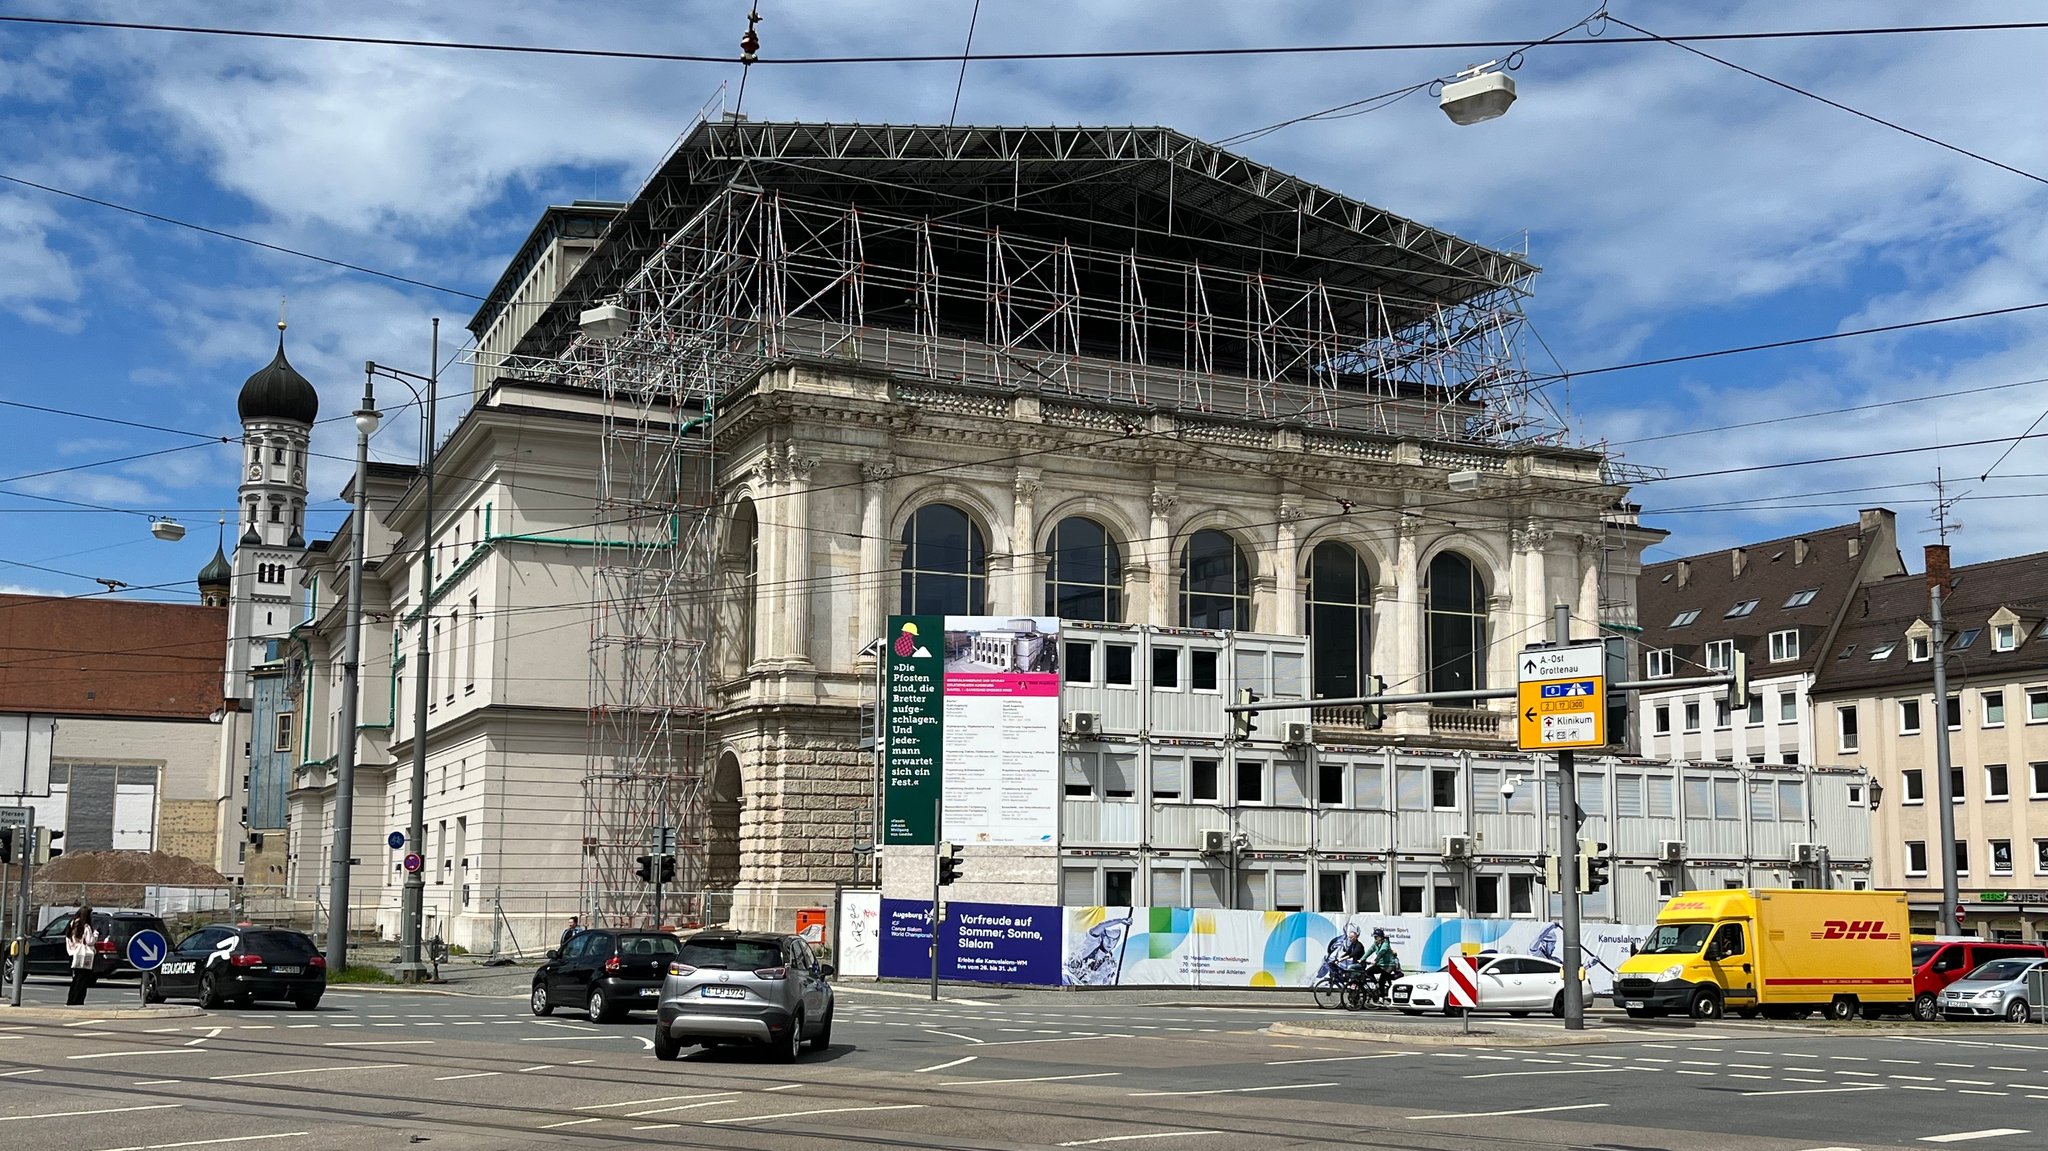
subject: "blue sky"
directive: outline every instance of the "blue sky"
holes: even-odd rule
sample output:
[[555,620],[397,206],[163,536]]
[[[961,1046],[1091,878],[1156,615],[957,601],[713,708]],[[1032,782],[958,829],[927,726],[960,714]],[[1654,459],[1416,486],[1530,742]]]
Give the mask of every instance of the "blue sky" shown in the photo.
[[[1297,125],[1245,145],[1245,153],[1381,207],[1490,243],[1521,244],[1545,270],[1529,303],[1539,371],[1611,364],[2048,300],[2048,186],[1828,108],[1665,44],[1538,48],[1515,71],[1522,98],[1504,119],[1456,129],[1423,92],[1366,115]],[[628,195],[737,65],[629,62],[0,24],[0,173],[480,295],[547,203]],[[144,424],[138,427],[0,406],[0,589],[77,595],[115,578],[148,598],[194,599],[189,577],[212,555],[216,509],[233,506],[235,459],[234,393],[272,354],[279,297],[288,297],[292,361],[320,386],[327,416],[353,408],[366,358],[425,372],[429,317],[442,316],[446,355],[458,350],[474,301],[238,245],[9,183],[0,189],[0,398]],[[1674,474],[2017,437],[2048,403],[2047,310],[1994,319],[1574,380],[1565,388],[1573,436]],[[1635,496],[1673,536],[1652,560],[1853,520],[1857,506],[1892,506],[1915,567],[1938,465],[1956,482],[1959,562],[2039,550],[2048,438],[2008,447],[2002,443],[1644,485]],[[1478,50],[1424,51],[1199,60],[977,63],[966,71],[961,123],[1159,123],[1211,140],[1452,72],[1488,57]],[[1543,38],[1587,16],[1591,2],[1235,3],[1228,0],[983,0],[977,52]],[[2048,30],[1706,44],[1707,51],[2031,173],[2048,174],[2048,136],[2026,93]],[[221,0],[151,4],[5,1],[1,13],[429,39],[728,55],[745,26],[742,0],[300,5]],[[955,64],[755,68],[743,108],[753,118],[944,123],[954,95]],[[958,52],[973,2],[765,3],[764,57]],[[1665,34],[1933,23],[1919,3],[1615,4],[1614,15]],[[336,419],[315,436],[313,535],[338,523],[353,431]],[[1941,6],[1941,23],[2040,19],[2038,5],[1984,1]],[[374,442],[379,458],[412,459],[417,424],[393,417]],[[173,515],[191,530],[178,545],[151,539],[148,516]]]

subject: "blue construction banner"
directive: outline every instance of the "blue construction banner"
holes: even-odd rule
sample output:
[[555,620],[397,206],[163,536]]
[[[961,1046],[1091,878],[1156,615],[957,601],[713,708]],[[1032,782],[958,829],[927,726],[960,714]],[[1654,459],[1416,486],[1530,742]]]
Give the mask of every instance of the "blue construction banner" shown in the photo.
[[[1066,911],[1050,906],[948,902],[940,939],[940,976],[944,980],[1052,986],[1061,984]],[[911,979],[929,977],[930,902],[882,899],[879,973],[882,978]]]

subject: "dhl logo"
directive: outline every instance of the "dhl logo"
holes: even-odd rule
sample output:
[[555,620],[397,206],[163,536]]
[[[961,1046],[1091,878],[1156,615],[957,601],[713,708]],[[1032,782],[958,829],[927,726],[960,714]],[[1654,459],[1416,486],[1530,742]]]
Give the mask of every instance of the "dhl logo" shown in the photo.
[[1900,933],[1886,930],[1886,924],[1881,920],[1826,920],[1823,931],[1811,933],[1812,939],[1847,940],[1883,940],[1900,938]]

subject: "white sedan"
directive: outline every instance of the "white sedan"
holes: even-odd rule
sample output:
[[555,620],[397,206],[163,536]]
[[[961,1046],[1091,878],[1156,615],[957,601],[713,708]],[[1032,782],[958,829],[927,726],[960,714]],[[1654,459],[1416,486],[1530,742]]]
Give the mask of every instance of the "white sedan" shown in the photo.
[[[1536,956],[1500,955],[1478,957],[1475,978],[1479,999],[1479,1010],[1505,1011],[1512,1016],[1525,1016],[1539,1009],[1562,1015],[1563,979],[1560,963]],[[1389,989],[1392,1006],[1412,1016],[1433,1010],[1455,1015],[1460,1010],[1446,1004],[1453,983],[1451,974],[1447,970],[1401,977]],[[1585,1003],[1593,1001],[1590,984],[1584,984]]]

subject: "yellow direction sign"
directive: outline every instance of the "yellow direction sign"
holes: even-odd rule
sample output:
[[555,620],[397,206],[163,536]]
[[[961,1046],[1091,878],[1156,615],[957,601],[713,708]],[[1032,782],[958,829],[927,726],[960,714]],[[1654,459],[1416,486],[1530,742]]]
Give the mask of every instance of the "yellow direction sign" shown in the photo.
[[1523,651],[1518,658],[1518,693],[1517,708],[1519,747],[1526,752],[1605,747],[1608,743],[1604,645],[1593,644]]

